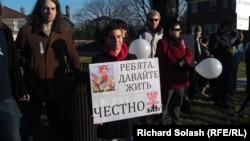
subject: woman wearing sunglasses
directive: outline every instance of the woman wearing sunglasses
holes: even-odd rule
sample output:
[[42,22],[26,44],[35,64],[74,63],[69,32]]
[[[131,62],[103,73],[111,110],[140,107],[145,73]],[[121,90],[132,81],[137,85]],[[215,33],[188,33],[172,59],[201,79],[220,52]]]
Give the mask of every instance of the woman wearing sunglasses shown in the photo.
[[182,104],[184,92],[185,87],[189,86],[189,78],[188,71],[190,68],[191,61],[193,56],[190,49],[181,37],[180,38],[181,32],[181,27],[180,22],[173,18],[169,18],[164,26],[164,34],[162,39],[158,41],[157,46],[156,53],[155,57],[158,57],[159,61],[160,78],[161,86],[161,95],[163,107],[163,111],[160,118],[159,123],[162,124],[166,124],[166,120],[168,116],[171,118],[170,124],[175,125],[180,124],[180,109]]

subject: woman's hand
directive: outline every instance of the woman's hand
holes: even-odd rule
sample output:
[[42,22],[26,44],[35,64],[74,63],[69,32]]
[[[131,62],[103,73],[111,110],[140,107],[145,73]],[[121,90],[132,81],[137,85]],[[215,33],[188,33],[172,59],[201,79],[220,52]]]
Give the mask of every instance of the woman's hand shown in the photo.
[[[95,125],[103,125],[103,123],[95,123]],[[92,115],[91,116],[94,120],[94,115]]]

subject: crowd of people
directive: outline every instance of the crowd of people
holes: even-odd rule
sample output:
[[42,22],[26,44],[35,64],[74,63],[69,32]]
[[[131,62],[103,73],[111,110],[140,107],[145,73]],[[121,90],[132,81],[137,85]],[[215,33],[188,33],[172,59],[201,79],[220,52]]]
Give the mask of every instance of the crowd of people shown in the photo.
[[[35,141],[39,140],[36,134],[38,128],[43,107],[45,107],[49,125],[49,140],[52,141],[58,140],[63,141],[65,133],[64,127],[67,85],[65,79],[65,69],[68,63],[73,71],[74,77],[76,81],[84,80],[80,67],[80,59],[70,34],[65,27],[61,26],[62,16],[60,5],[58,0],[37,0],[30,16],[32,20],[19,30],[16,40],[14,41],[11,30],[4,24],[0,22],[0,66],[1,64],[0,75],[3,81],[0,81],[0,141]],[[233,105],[232,96],[236,90],[237,70],[242,57],[242,48],[243,34],[235,30],[232,30],[232,23],[226,20],[222,21],[218,32],[214,33],[209,36],[202,36],[202,27],[198,24],[194,29],[194,53],[191,48],[181,36],[182,24],[177,19],[169,17],[164,25],[160,25],[161,15],[157,10],[152,10],[147,13],[146,23],[142,30],[139,32],[137,37],[147,40],[151,46],[151,52],[149,58],[157,57],[159,60],[160,84],[162,107],[162,113],[158,115],[146,116],[97,124],[97,138],[103,139],[107,141],[111,141],[117,139],[132,141],[132,125],[137,124],[147,124],[167,125],[166,118],[170,118],[170,125],[180,125],[180,115],[186,87],[188,90],[188,94],[192,99],[201,96],[211,97],[214,101],[215,106],[222,108],[229,108]],[[118,19],[114,19],[105,27],[104,34],[104,39],[100,47],[103,51],[99,54],[92,57],[91,64],[129,60],[137,60],[136,55],[129,53],[129,44],[124,41],[128,26],[125,21]],[[200,76],[194,69],[195,65],[209,57],[213,57],[219,60],[222,64],[223,69],[218,78],[211,80]],[[248,96],[238,111],[236,111],[237,115],[241,115],[246,109],[249,104],[250,84],[250,76],[249,71],[250,63],[250,49],[248,49],[245,55],[247,82],[247,90]],[[92,112],[90,86],[88,86],[87,94],[88,93],[90,113]],[[207,94],[206,90],[209,85],[211,90],[214,88],[212,95]],[[22,134],[20,134],[20,127],[21,121],[23,128]],[[20,111],[23,117],[20,122]]]

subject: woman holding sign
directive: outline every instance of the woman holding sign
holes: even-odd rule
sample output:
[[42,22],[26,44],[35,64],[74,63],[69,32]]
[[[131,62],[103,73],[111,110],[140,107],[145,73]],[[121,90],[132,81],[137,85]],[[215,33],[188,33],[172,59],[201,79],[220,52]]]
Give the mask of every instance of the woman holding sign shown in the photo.
[[156,53],[155,57],[158,57],[159,62],[161,89],[163,108],[163,112],[160,120],[160,124],[165,124],[168,115],[172,118],[171,124],[176,125],[180,123],[180,109],[182,104],[184,92],[185,87],[189,86],[189,78],[188,71],[191,67],[190,66],[193,56],[190,49],[186,44],[183,39],[180,38],[181,31],[180,22],[173,18],[169,18],[168,22],[164,27],[164,34],[162,39],[158,41],[157,46]]
[[[123,39],[122,28],[120,24],[117,22],[113,21],[106,27],[105,32],[105,42],[103,46],[101,47],[102,49],[102,53],[93,57],[92,59],[92,63],[97,63],[112,62],[117,61],[130,60],[137,59],[137,58],[134,54],[130,54],[127,46],[124,42]],[[126,119],[124,120],[113,121],[109,122],[100,124],[97,125],[97,136],[99,139],[103,139],[107,141],[109,140],[116,139],[123,139],[127,141],[131,141],[132,134],[128,131],[133,127],[129,125],[129,120],[132,120],[130,119]],[[90,89],[89,92],[90,94]],[[91,110],[92,112],[92,107]]]

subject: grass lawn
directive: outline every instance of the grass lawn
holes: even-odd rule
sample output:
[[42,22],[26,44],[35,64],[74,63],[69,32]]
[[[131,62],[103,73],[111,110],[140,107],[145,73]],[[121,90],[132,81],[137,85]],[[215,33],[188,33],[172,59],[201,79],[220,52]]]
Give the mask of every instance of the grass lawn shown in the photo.
[[245,70],[246,72],[245,67],[245,62],[243,61],[241,62],[240,62],[238,70],[238,75],[237,73],[239,79],[240,78],[245,78],[246,76],[246,74]]
[[[238,87],[237,90],[236,94],[232,97],[234,105],[234,107],[227,109],[222,109],[215,107],[213,101],[209,98],[204,98],[196,99],[192,101],[192,105],[190,111],[186,113],[182,113],[181,116],[183,124],[188,125],[241,125],[250,124],[250,121],[249,114],[247,118],[234,116],[236,109],[237,111],[245,98],[246,98],[247,94],[244,87]],[[242,61],[239,66],[238,73],[238,78],[244,78],[246,77],[245,66],[245,62]],[[246,110],[250,113],[250,107]]]
[[81,63],[90,63],[91,62],[91,58],[93,57],[85,56],[80,56],[80,59]]
[[[234,107],[232,108],[226,109],[222,109],[215,107],[212,100],[208,98],[204,98],[196,99],[192,101],[192,105],[190,111],[185,113],[181,113],[181,117],[183,125],[243,125],[250,124],[249,113],[247,118],[243,117],[239,117],[235,116],[235,110],[238,110],[240,106],[247,94],[245,93],[236,93],[233,97]],[[248,114],[250,111],[250,109],[248,109]]]

